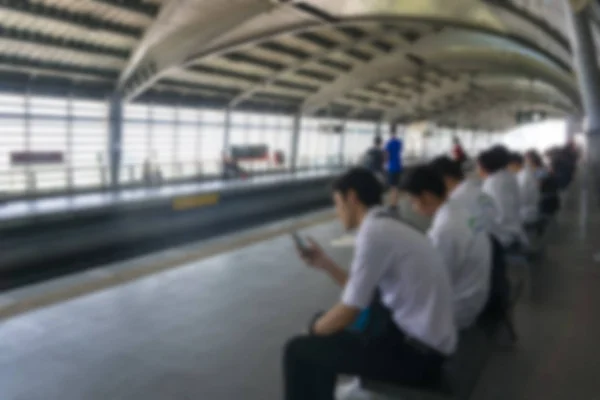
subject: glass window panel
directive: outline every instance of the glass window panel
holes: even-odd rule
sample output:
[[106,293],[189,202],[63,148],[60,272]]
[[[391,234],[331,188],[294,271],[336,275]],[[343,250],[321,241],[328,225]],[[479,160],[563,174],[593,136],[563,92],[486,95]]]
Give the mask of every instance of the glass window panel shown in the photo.
[[264,126],[265,124],[265,116],[261,114],[248,114],[247,123],[248,125],[253,126]]
[[38,97],[31,97],[29,101],[30,107],[30,113],[34,115],[66,116],[68,111],[68,100],[64,98]]
[[178,111],[178,119],[181,121],[188,122],[192,122],[196,123],[198,120],[200,115],[199,110],[190,108],[180,108]]
[[107,185],[106,184],[108,180],[107,171],[96,167],[92,167],[88,168],[78,168],[73,170],[73,177],[74,185],[80,187],[91,187]]
[[174,125],[155,125],[153,130],[151,158],[154,161],[161,164],[172,164],[175,156],[174,147],[176,130]]
[[235,126],[231,128],[229,141],[230,140],[231,145],[243,145],[247,143],[246,139],[247,135],[247,128],[239,128]]
[[65,169],[53,169],[39,168],[34,172],[36,180],[36,189],[41,190],[48,190],[65,189],[67,185],[67,175]]
[[150,111],[150,117],[155,120],[171,121],[175,121],[175,108],[171,107],[161,106],[151,106]]
[[72,102],[73,115],[76,117],[94,117],[104,119],[107,117],[108,111],[107,103],[99,101],[79,100],[75,99]]
[[124,120],[131,119],[146,119],[148,115],[148,111],[149,109],[148,105],[144,104],[126,104],[124,107]]
[[211,175],[219,173],[222,158],[224,135],[224,125],[204,125],[200,127],[199,148],[200,159],[202,166],[202,171],[204,174]]
[[14,169],[8,170],[0,169],[0,191],[6,193],[20,193],[25,192],[26,188],[26,182],[24,169]]
[[200,111],[201,115],[201,120],[206,123],[213,123],[220,124],[224,125],[225,121],[225,112],[223,111],[209,110],[202,110]]

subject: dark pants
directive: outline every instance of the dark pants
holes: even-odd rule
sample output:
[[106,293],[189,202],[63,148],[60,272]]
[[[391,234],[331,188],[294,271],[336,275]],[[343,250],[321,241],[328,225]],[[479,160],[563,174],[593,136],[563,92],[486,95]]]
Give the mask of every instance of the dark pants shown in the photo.
[[373,335],[368,328],[366,333],[344,332],[329,336],[299,336],[289,341],[285,347],[284,360],[285,400],[333,400],[337,375],[355,375],[365,378],[381,381],[418,384],[439,380],[445,357],[438,353],[427,349],[422,345],[412,343],[396,328],[386,323],[378,326],[385,326],[385,330]]

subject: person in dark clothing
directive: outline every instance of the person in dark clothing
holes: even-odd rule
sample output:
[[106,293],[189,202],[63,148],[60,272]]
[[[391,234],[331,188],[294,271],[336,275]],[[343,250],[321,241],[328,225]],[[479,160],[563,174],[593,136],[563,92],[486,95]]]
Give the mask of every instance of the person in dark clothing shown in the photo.
[[364,167],[373,172],[379,179],[383,179],[385,174],[384,168],[385,158],[385,153],[382,147],[382,138],[378,136],[374,138],[373,145],[366,153],[364,159]]
[[462,166],[467,160],[467,155],[460,141],[457,137],[454,137],[453,140],[452,156],[454,160],[455,161],[460,165]]

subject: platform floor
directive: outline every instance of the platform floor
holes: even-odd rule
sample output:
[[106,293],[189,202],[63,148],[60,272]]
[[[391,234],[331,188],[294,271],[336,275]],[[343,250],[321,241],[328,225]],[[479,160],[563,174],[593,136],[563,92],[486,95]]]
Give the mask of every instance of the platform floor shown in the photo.
[[[109,289],[6,320],[0,323],[0,400],[172,400],[202,399],[219,400],[281,400],[280,349],[287,338],[303,330],[305,322],[314,312],[332,304],[340,292],[326,277],[303,266],[295,257],[290,239],[283,236]],[[531,297],[518,306],[517,317],[521,340],[517,350],[496,353],[489,362],[472,400],[600,399],[600,263],[594,262],[594,254],[599,251],[600,213],[588,218],[588,231],[580,229],[577,201],[572,199],[570,207],[559,219],[560,235],[551,236],[548,256],[534,271],[534,285]],[[325,244],[343,233],[337,223],[327,223],[308,230]],[[330,249],[340,262],[349,260],[348,249]]]

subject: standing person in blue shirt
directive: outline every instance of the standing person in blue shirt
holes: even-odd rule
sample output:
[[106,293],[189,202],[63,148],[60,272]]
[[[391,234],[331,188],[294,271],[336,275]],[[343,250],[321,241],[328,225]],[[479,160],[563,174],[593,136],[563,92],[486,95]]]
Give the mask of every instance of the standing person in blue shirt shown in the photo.
[[390,206],[394,209],[398,206],[399,196],[399,187],[402,170],[403,169],[402,160],[403,143],[401,139],[397,137],[396,126],[393,126],[391,132],[391,137],[385,146],[385,150],[387,165],[388,184],[390,188]]

